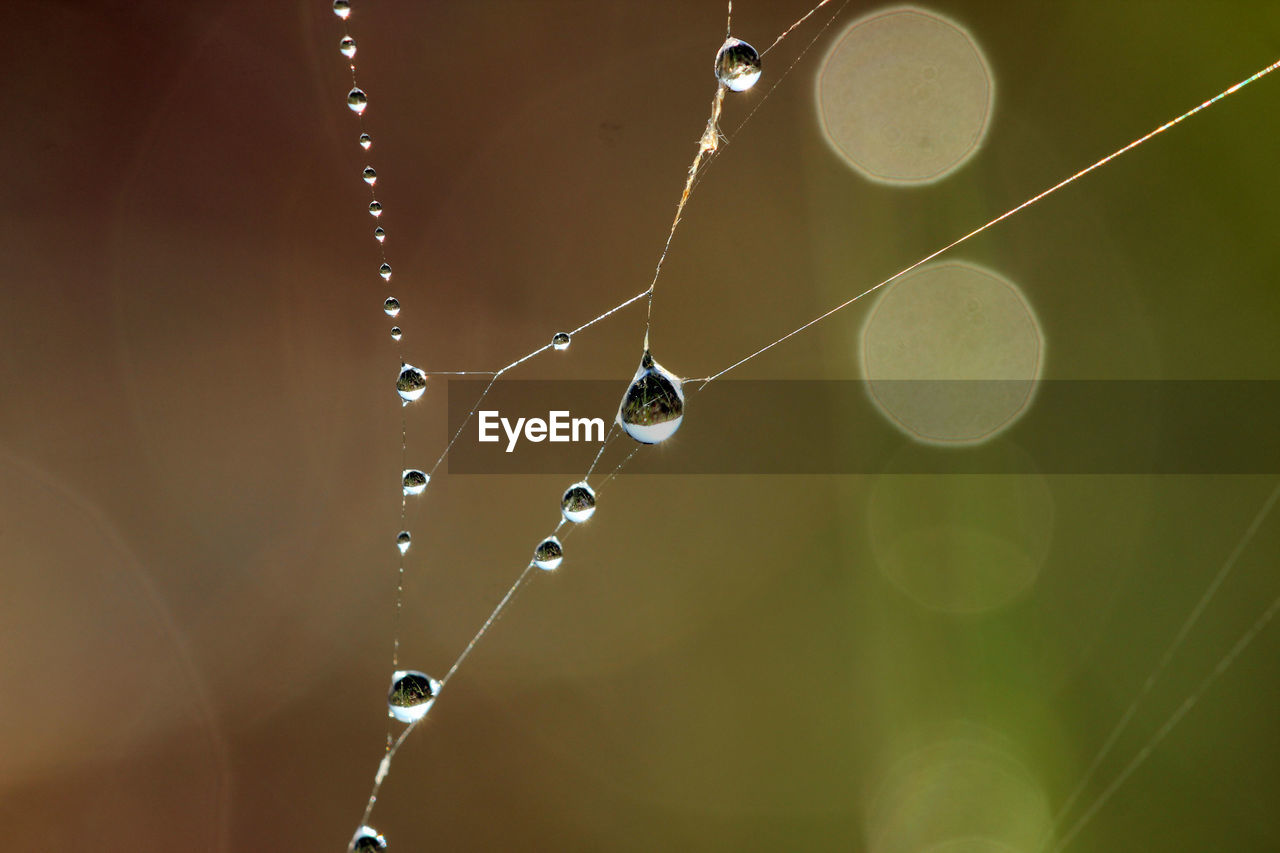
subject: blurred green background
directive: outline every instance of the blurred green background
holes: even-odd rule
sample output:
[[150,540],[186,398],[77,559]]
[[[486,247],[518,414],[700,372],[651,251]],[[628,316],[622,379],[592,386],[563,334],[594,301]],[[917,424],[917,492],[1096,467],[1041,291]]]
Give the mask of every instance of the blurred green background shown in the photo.
[[[360,2],[350,21],[374,148],[359,150],[338,41],[344,29],[324,3],[47,2],[11,9],[0,344],[0,823],[11,846],[55,850],[340,850],[354,829],[381,752],[393,619],[400,413],[390,385],[398,363],[379,304],[396,294],[409,360],[433,370],[496,369],[647,286],[705,118],[726,11],[719,2]],[[463,668],[396,762],[372,821],[398,850],[851,850],[935,853],[1030,853],[1276,485],[1267,477],[623,477],[609,487],[556,574],[536,577]],[[822,54],[851,22],[881,7],[851,1],[825,31],[822,12],[769,54],[758,89],[725,104],[729,143],[696,190],[658,286],[652,337],[660,361],[683,376],[709,375],[1280,57],[1280,7],[1271,2],[939,2],[925,6],[964,27],[983,52],[994,82],[994,110],[982,149],[945,181],[910,189],[867,182],[823,142],[813,90]],[[1040,321],[1046,378],[1279,378],[1280,77],[1265,79],[967,244],[954,255],[1014,281]],[[1070,851],[1280,850],[1277,625],[1266,628],[1073,840]],[[445,671],[554,522],[564,478],[439,476],[415,504],[401,635],[404,664],[438,674]],[[1085,812],[1279,594],[1280,520],[1268,516],[1065,822]],[[742,378],[856,378],[868,299],[741,368]],[[644,331],[640,307],[600,324],[521,372],[527,378],[630,378]],[[427,468],[446,442],[442,382],[409,411],[408,464]],[[803,3],[738,0],[733,32],[761,48],[809,8]],[[376,166],[394,288],[380,282],[360,168]],[[679,435],[653,453],[680,454]]]

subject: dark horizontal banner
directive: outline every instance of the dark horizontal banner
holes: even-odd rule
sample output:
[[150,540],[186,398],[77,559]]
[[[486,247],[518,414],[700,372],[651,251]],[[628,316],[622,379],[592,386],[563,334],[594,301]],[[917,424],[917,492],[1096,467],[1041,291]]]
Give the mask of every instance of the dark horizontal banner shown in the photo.
[[[1040,382],[971,380],[837,381],[722,381],[698,389],[697,381],[686,384],[684,418],[677,432],[659,445],[643,447],[626,466],[625,473],[728,474],[1280,474],[1280,380],[1048,380]],[[480,401],[488,381],[455,379],[447,382],[450,434],[463,429],[447,460],[450,474],[558,474],[581,476],[600,450],[600,433],[614,437],[596,469],[607,474],[638,444],[613,425],[627,382],[499,380]]]

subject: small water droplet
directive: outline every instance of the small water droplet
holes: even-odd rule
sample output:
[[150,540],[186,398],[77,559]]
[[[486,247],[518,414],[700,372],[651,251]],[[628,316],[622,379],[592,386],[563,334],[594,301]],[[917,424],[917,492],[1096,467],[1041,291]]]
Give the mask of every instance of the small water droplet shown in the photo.
[[430,479],[429,475],[420,470],[414,469],[405,469],[402,474],[402,479],[403,493],[406,495],[417,495],[422,493],[426,488]]
[[752,88],[761,76],[762,68],[759,54],[751,45],[738,39],[729,37],[718,52],[715,61],[715,75],[720,83],[732,91],[741,92]]
[[558,332],[553,335],[552,342],[553,348],[557,350],[562,351],[566,349],[570,346],[571,340],[569,333],[563,332]]
[[362,825],[355,834],[350,845],[351,853],[378,853],[387,849],[387,843],[384,837],[371,827]]
[[371,136],[367,133],[361,133],[358,140],[361,147],[366,150],[370,148],[372,143]]
[[399,341],[402,336],[402,332],[401,328],[397,326],[393,326],[391,330],[391,338],[395,341]]
[[350,5],[349,0],[333,0],[332,8],[335,15],[344,20],[348,18],[350,14]]
[[411,544],[411,534],[407,531],[401,531],[397,536],[396,542],[399,550],[402,555],[406,553]]
[[389,264],[384,263],[380,265],[379,274],[384,281],[391,279],[392,270]]
[[546,571],[552,571],[560,565],[563,559],[563,549],[558,537],[551,536],[541,542],[535,550],[533,561],[535,566]]
[[373,217],[379,217],[382,212],[382,205],[377,201],[375,200],[370,202],[368,210]]
[[347,97],[347,101],[349,108],[358,114],[363,112],[367,106],[367,96],[360,88],[352,88],[349,92]]
[[340,51],[346,58],[352,58],[356,53],[356,43],[354,39],[349,36],[345,36],[340,41]]
[[375,184],[377,179],[377,173],[371,166],[366,166],[362,173],[362,177],[365,182],[371,186]]
[[401,722],[412,723],[424,717],[430,709],[441,688],[441,683],[418,671],[397,671],[393,673],[392,682],[388,697],[389,714]]
[[575,484],[568,488],[562,498],[562,515],[568,522],[579,523],[585,521],[593,515],[596,507],[596,499],[594,490],[584,481]]
[[635,440],[645,444],[656,444],[668,438],[679,429],[683,416],[684,398],[681,380],[657,363],[646,348],[638,369],[621,402],[615,421]]
[[389,297],[384,302],[384,312],[389,316],[393,317],[397,316],[400,311],[400,304],[397,299],[393,297]]
[[425,390],[427,382],[427,376],[421,369],[405,363],[401,370],[397,382],[397,391],[406,404],[421,397]]
[[380,226],[375,228],[374,234],[375,238],[378,242],[384,242],[386,234],[384,229]]

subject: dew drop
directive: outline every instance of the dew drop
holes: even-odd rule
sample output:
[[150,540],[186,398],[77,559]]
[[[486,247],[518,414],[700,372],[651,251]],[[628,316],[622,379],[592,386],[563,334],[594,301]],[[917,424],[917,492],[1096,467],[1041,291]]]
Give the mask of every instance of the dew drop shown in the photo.
[[389,264],[383,262],[379,269],[379,274],[384,281],[391,279],[392,270]]
[[402,483],[404,495],[417,495],[422,493],[426,488],[430,479],[429,475],[420,470],[414,469],[405,469],[402,473]]
[[349,92],[347,98],[347,102],[350,109],[360,115],[365,109],[367,105],[367,96],[360,88],[352,88]]
[[585,521],[593,515],[596,507],[596,499],[594,491],[584,480],[569,487],[563,495],[561,504],[563,517],[568,521],[575,523],[580,523]]
[[430,709],[441,688],[441,683],[418,671],[402,671],[393,672],[392,683],[388,697],[389,714],[396,719],[409,724],[424,717]]
[[332,8],[335,15],[344,20],[348,18],[351,12],[349,0],[333,0]]
[[374,234],[375,238],[378,242],[384,242],[386,234],[384,229],[380,226],[375,228]]
[[533,561],[538,568],[548,571],[552,571],[560,565],[563,559],[563,549],[558,537],[551,536],[541,542],[535,550]]
[[715,75],[720,83],[732,91],[741,92],[752,88],[761,76],[762,68],[759,54],[750,44],[730,36],[717,53],[715,64]]
[[349,36],[345,36],[340,41],[340,51],[346,58],[352,58],[356,53],[356,43],[354,39]]
[[397,316],[400,311],[400,304],[397,299],[393,297],[389,297],[384,302],[384,312],[389,316],[393,317]]
[[399,394],[406,404],[421,397],[425,390],[427,382],[427,376],[421,369],[405,363],[400,372],[396,386]]
[[349,849],[354,853],[375,853],[386,850],[388,845],[384,837],[371,827],[366,825],[359,828],[352,840]]
[[411,534],[407,531],[401,531],[397,536],[396,542],[399,550],[402,555],[406,553],[411,544]]
[[391,336],[394,341],[399,341],[402,336],[402,332],[401,328],[397,326],[393,326],[391,330]]
[[682,422],[684,402],[681,380],[653,360],[647,348],[642,357],[641,364],[623,398],[616,417],[617,424],[635,440],[645,444],[656,444],[668,438],[677,431]]
[[362,177],[365,182],[371,186],[375,184],[377,179],[377,172],[370,166],[363,168]]
[[360,146],[367,151],[371,146],[372,142],[370,135],[367,133],[361,133],[358,139]]
[[381,215],[382,211],[382,205],[377,201],[375,200],[370,202],[368,210],[372,216],[377,217]]
[[571,340],[569,333],[563,332],[558,332],[553,335],[552,341],[552,345],[554,349],[561,351],[565,350],[570,346]]

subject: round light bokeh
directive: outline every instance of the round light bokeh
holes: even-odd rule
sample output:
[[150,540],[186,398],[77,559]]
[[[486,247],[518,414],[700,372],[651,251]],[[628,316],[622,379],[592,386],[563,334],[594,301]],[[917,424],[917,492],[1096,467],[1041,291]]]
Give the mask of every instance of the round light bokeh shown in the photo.
[[947,176],[973,156],[986,134],[994,103],[994,82],[980,49],[964,29],[936,14],[915,8],[903,7],[881,11],[855,21],[835,40],[818,69],[815,91],[819,119],[827,140],[846,162],[870,180],[894,184],[924,184]]
[[1032,308],[1016,285],[992,272],[967,263],[945,262],[920,268],[895,281],[881,293],[861,332],[861,366],[874,404],[889,420],[913,438],[926,443],[974,444],[986,441],[1012,424],[1029,405],[1043,364],[1044,338]]

